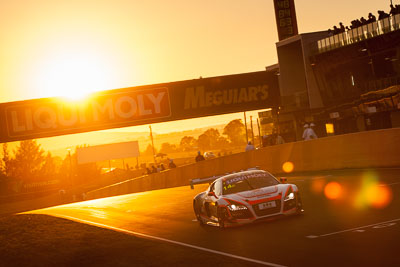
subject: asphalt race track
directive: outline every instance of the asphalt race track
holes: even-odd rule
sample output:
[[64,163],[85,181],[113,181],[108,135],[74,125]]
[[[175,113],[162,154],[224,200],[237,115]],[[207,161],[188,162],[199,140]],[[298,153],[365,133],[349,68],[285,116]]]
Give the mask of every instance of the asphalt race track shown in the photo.
[[361,170],[326,172],[317,175],[289,177],[288,182],[299,186],[305,211],[304,215],[222,230],[211,226],[200,226],[196,220],[192,208],[192,200],[195,195],[207,188],[208,184],[196,185],[193,191],[189,186],[120,196],[65,205],[31,212],[58,216],[113,229],[131,234],[154,239],[174,245],[189,247],[230,258],[235,262],[239,260],[247,264],[274,266],[400,266],[399,244],[400,236],[400,169],[386,169],[382,170]]

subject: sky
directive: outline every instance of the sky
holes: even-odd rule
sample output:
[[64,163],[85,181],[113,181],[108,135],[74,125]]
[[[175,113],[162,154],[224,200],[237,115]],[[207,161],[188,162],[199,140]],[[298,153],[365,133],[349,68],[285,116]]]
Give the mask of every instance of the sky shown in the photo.
[[[38,98],[57,96],[77,97],[96,91],[183,80],[259,71],[266,67],[277,63],[275,44],[278,40],[273,4],[272,0],[104,0],[0,0],[0,103]],[[295,2],[299,32],[303,33],[326,30],[342,22],[348,26],[352,20],[362,16],[367,17],[370,11],[377,15],[377,10],[389,11],[390,0],[343,0],[329,1],[299,0]],[[241,113],[222,116],[158,124],[153,127],[154,131],[162,133],[230,122],[231,118],[242,118]],[[136,131],[147,130],[148,126],[126,128],[122,130]],[[393,4],[400,4],[400,1],[394,0]]]

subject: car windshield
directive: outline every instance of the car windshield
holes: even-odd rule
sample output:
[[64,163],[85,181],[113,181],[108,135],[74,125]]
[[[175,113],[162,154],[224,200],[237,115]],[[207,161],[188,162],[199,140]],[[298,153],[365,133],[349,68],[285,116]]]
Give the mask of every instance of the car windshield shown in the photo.
[[234,176],[223,181],[223,195],[226,195],[246,191],[275,185],[280,184],[272,175],[268,173],[261,172],[259,173],[253,173]]

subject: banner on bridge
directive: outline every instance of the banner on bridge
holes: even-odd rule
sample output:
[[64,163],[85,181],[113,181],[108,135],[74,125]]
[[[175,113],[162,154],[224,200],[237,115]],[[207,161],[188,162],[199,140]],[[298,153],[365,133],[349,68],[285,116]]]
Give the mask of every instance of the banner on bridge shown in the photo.
[[274,107],[279,105],[279,89],[277,76],[271,71],[263,71],[250,73],[167,83],[118,89],[100,92],[80,101],[70,101],[60,98],[48,98],[6,103],[0,104],[0,142],[5,142],[69,134],[147,124],[237,112]]

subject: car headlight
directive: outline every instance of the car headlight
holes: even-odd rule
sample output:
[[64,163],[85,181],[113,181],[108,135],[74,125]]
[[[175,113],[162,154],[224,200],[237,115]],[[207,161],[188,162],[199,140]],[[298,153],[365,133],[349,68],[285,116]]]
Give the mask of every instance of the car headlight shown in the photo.
[[295,197],[294,193],[293,192],[289,193],[285,198],[284,201],[293,200]]
[[246,206],[242,205],[234,204],[230,204],[229,206],[228,204],[228,209],[231,211],[236,211],[247,210],[248,208]]

